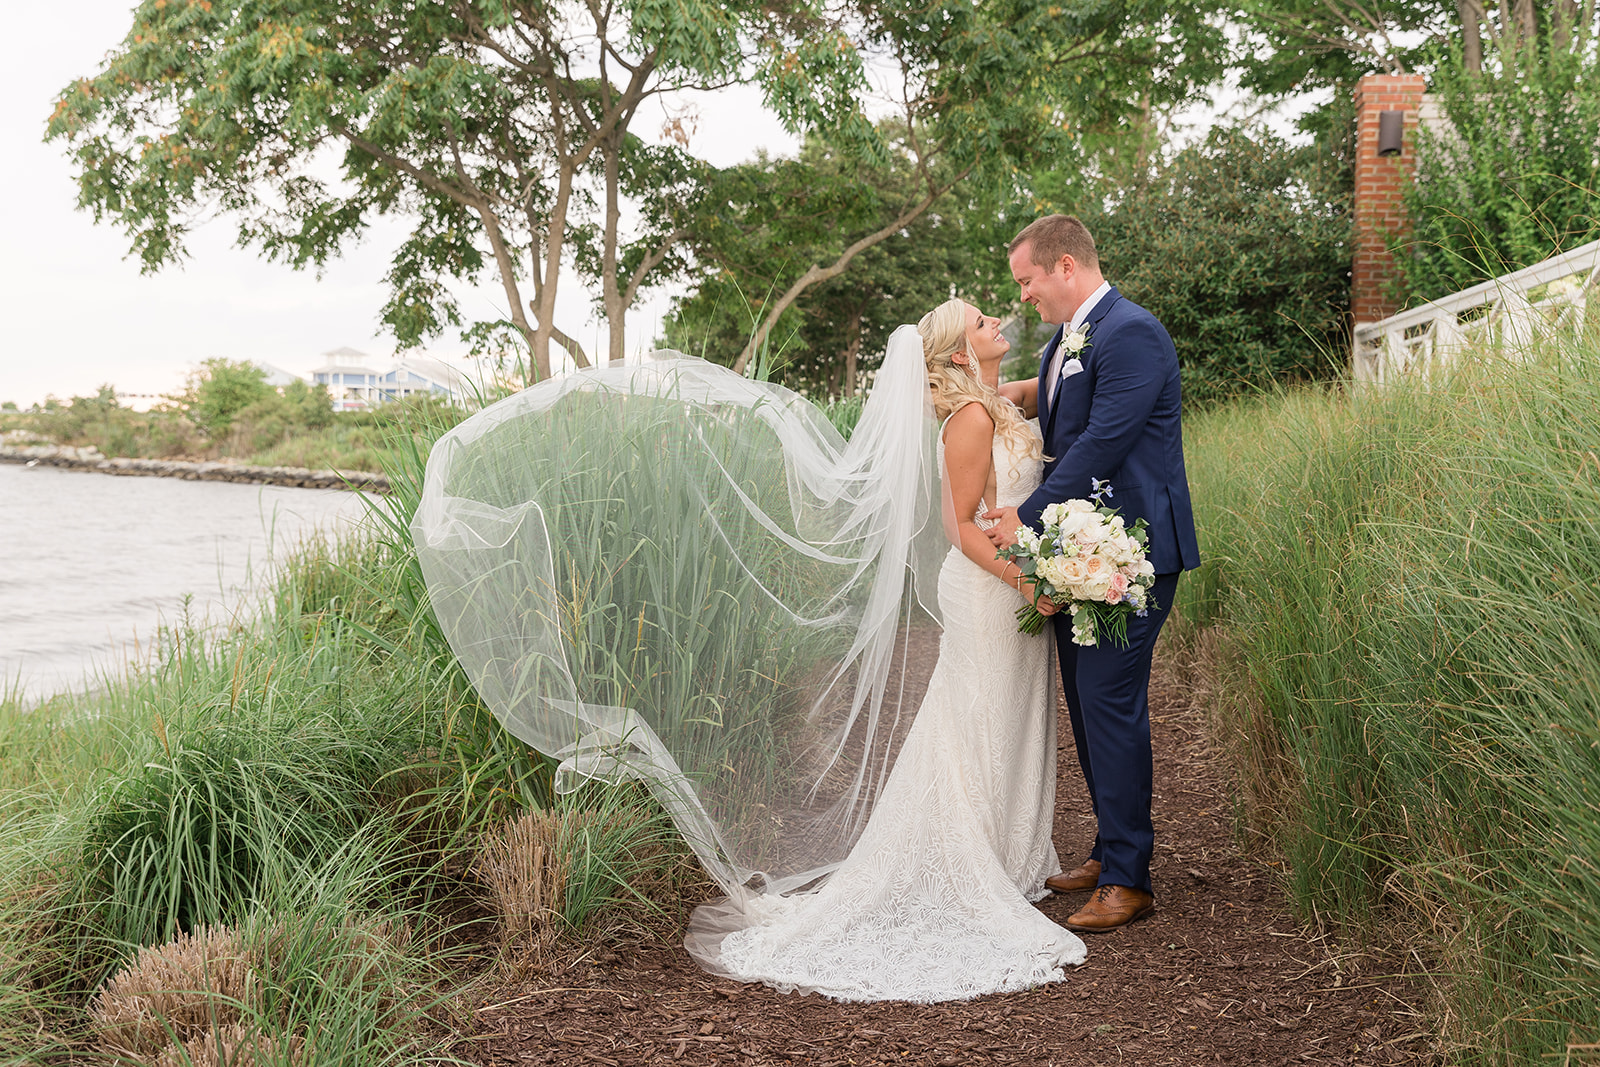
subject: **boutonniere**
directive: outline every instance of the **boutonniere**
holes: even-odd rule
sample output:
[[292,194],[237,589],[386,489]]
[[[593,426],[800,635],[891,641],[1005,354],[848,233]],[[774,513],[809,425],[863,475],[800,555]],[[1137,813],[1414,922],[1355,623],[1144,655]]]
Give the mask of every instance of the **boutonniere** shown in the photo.
[[1082,372],[1084,368],[1080,357],[1091,345],[1087,324],[1064,334],[1059,343],[1059,351],[1063,357],[1060,367],[1060,377],[1064,379]]

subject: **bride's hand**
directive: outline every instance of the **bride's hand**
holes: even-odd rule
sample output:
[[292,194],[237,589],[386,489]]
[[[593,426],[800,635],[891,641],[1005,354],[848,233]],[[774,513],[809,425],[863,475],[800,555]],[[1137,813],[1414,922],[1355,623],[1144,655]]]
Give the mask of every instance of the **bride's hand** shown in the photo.
[[1032,602],[1040,614],[1047,617],[1056,613],[1061,609],[1049,596],[1036,595],[1036,587],[1034,583],[1024,581],[1019,587],[1019,591]]

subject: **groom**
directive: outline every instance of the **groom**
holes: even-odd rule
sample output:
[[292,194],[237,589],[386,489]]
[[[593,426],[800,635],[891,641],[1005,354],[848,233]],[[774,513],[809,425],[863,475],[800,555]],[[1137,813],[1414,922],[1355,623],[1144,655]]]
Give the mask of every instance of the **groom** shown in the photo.
[[1154,837],[1151,815],[1152,769],[1148,690],[1153,648],[1175,592],[1180,572],[1198,566],[1199,556],[1182,450],[1180,376],[1173,342],[1158,320],[1103,281],[1092,235],[1078,218],[1052,214],[1025,227],[1009,245],[1011,269],[1024,302],[1036,308],[1045,322],[1061,325],[1046,351],[1038,386],[1039,419],[1049,460],[1040,487],[1018,507],[987,512],[984,518],[1000,520],[987,533],[999,548],[1013,543],[1018,524],[1036,527],[1047,504],[1093,495],[1096,479],[1111,483],[1103,503],[1118,508],[1130,527],[1138,517],[1149,522],[1148,557],[1157,574],[1146,616],[1129,618],[1125,648],[1106,642],[1084,649],[1072,643],[1070,619],[1056,624],[1060,665],[1078,757],[1099,829],[1084,864],[1046,882],[1057,891],[1096,889],[1087,904],[1066,921],[1070,929],[1095,933],[1113,929],[1148,914],[1155,907],[1149,873]]

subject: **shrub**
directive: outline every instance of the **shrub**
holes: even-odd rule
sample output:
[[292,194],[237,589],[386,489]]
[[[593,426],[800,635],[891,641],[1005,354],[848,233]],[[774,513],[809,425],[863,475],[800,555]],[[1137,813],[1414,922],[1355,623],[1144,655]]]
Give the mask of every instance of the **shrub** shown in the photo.
[[237,1022],[220,1027],[166,1048],[153,1060],[153,1067],[299,1067],[308,1061],[303,1040],[297,1037],[272,1037]]
[[[166,1067],[199,1067],[204,1064],[294,1067],[302,1063],[384,1064],[405,1044],[420,987],[403,956],[409,934],[396,920],[352,913],[340,904],[318,899],[315,890],[276,918],[269,909],[243,928],[208,927],[138,951],[132,960],[108,979],[89,1002],[88,1015],[101,1052]],[[320,888],[342,887],[336,877]]]
[[1500,53],[1499,68],[1477,73],[1467,69],[1457,49],[1442,55],[1431,83],[1446,122],[1441,129],[1423,130],[1418,140],[1418,177],[1406,196],[1415,231],[1396,257],[1413,300],[1435,298],[1529,265],[1600,237],[1600,154],[1596,150],[1595,130],[1600,128],[1600,71],[1593,56],[1551,49],[1544,52]]
[[1148,179],[1123,191],[1107,208],[1094,204],[1079,211],[1095,237],[1104,274],[1122,294],[1152,312],[1172,334],[1181,366],[1186,402],[1205,405],[1239,393],[1266,390],[1272,383],[1327,377],[1338,368],[1325,354],[1341,348],[1348,302],[1351,227],[1348,168],[1338,146],[1293,147],[1263,129],[1219,127],[1202,143],[1178,152]]
[[183,399],[189,418],[213,439],[226,435],[236,415],[276,394],[266,382],[266,370],[246,361],[234,361],[221,358],[211,358],[202,362],[201,369],[191,376],[186,393]]
[[139,950],[131,963],[110,977],[91,1000],[88,1014],[102,1044],[110,1051],[141,1057],[161,1050],[175,1040],[183,1043],[217,1028],[239,1023],[240,1013],[256,1001],[256,958],[226,926],[201,927],[192,934],[180,933],[173,941]]
[[89,823],[83,852],[88,894],[112,938],[145,945],[201,925],[236,920],[266,880],[280,879],[337,853],[379,809],[373,783],[411,755],[385,742],[382,728],[309,716],[302,722],[252,723],[243,716],[185,732],[169,730],[167,753],[109,782]]
[[503,957],[526,955],[541,960],[561,934],[568,866],[560,847],[561,818],[550,811],[529,811],[509,820],[496,831],[486,836],[473,869],[489,889],[500,932]]

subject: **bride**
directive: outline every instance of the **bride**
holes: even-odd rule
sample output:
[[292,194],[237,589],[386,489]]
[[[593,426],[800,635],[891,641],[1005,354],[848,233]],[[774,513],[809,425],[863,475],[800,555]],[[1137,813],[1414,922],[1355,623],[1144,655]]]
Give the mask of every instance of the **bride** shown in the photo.
[[1033,589],[995,553],[976,516],[1025,499],[1038,485],[1044,456],[1037,431],[996,388],[1006,343],[995,320],[954,299],[895,333],[855,434],[843,444],[809,404],[785,391],[682,356],[547,382],[489,408],[438,441],[412,528],[438,621],[483,699],[516,736],[559,760],[558,789],[587,777],[644,779],[728,897],[696,909],[684,944],[704,967],[723,976],[847,1000],[948,1001],[1053,982],[1086,957],[1083,942],[1032,907],[1061,868],[1051,841],[1056,754],[1049,636],[1019,634],[1014,614]]
[[936,416],[941,420],[947,532],[953,542],[938,575],[944,627],[928,691],[864,833],[842,865],[815,892],[696,909],[685,945],[707,969],[736,979],[762,981],[781,990],[817,991],[841,1000],[941,1001],[1026,988],[1062,977],[1061,965],[1083,963],[1086,949],[1076,936],[1048,920],[1029,903],[1048,894],[1043,881],[1061,870],[1051,839],[1056,770],[1049,632],[1031,636],[1016,631],[1020,579],[1014,565],[998,560],[976,517],[990,508],[1025,499],[1039,484],[1043,455],[1038,433],[997,390],[1000,362],[1009,345],[993,319],[955,299],[927,314],[917,326]]

